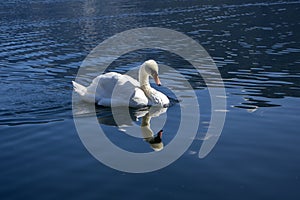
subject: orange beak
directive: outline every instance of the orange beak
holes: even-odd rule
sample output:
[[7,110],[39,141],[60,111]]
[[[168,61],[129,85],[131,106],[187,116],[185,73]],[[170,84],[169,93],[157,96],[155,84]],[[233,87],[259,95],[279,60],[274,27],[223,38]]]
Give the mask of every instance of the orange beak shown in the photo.
[[157,85],[160,86],[161,86],[161,83],[159,78],[158,75],[153,75],[154,80]]

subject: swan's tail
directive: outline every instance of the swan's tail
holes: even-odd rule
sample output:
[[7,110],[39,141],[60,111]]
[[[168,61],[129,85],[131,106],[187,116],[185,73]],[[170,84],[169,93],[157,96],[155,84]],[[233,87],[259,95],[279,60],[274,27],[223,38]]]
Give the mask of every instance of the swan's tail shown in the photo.
[[87,88],[80,84],[75,82],[76,81],[72,81],[75,92],[77,92],[79,95],[84,97],[85,96],[87,92]]

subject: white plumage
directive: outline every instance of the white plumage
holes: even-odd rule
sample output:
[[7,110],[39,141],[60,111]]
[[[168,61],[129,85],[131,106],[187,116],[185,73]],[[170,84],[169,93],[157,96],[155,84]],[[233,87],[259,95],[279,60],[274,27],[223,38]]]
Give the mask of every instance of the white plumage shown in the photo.
[[149,83],[149,76],[153,77],[156,83],[156,84],[160,85],[160,81],[158,77],[158,67],[157,63],[153,60],[148,60],[141,65],[139,71],[139,81],[138,81],[127,75],[123,75],[115,72],[111,72],[101,75],[97,76],[87,88],[73,81],[74,90],[81,96],[83,100],[88,102],[95,103],[102,106],[121,106],[140,107],[156,105],[163,107],[169,106],[169,100],[167,96],[151,87]]

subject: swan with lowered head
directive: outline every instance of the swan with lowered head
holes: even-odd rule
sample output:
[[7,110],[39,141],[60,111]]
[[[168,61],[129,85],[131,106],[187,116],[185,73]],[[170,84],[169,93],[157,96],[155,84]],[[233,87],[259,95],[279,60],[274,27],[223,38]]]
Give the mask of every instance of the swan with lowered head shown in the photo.
[[[165,107],[169,105],[169,100],[167,96],[151,87],[149,81],[149,77],[153,77],[156,84],[160,86],[161,84],[158,75],[158,67],[157,63],[153,60],[148,60],[141,65],[139,69],[139,81],[127,75],[123,75],[115,72],[111,72],[97,76],[88,87],[83,86],[76,82],[72,81],[75,91],[81,96],[83,100],[103,106],[121,106],[140,107],[157,105],[158,106]],[[114,95],[111,94],[114,92]]]

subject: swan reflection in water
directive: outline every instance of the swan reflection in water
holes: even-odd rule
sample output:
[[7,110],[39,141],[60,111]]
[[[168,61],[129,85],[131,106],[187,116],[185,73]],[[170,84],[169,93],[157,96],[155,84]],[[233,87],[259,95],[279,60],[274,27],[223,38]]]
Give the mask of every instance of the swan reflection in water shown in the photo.
[[[151,119],[158,117],[165,113],[166,113],[167,109],[159,106],[151,106],[153,107],[148,107],[141,109],[134,109],[125,107],[121,107],[113,108],[107,108],[101,107],[97,109],[97,117],[100,124],[112,126],[117,126],[121,130],[132,136],[141,138],[142,137],[144,141],[146,141],[154,151],[158,151],[162,150],[164,146],[162,139],[163,130],[161,130],[155,135],[150,126],[151,124]],[[140,129],[136,129],[130,130],[134,123],[134,121],[138,121],[141,119]]]
[[154,136],[153,132],[150,126],[150,122],[152,117],[157,117],[166,112],[167,108],[156,107],[152,107],[148,110],[150,111],[147,113],[142,117],[141,130],[144,140],[148,142],[152,148],[153,150],[158,151],[162,150],[164,146],[162,140],[162,136],[163,130],[161,130],[156,134],[158,135]]

